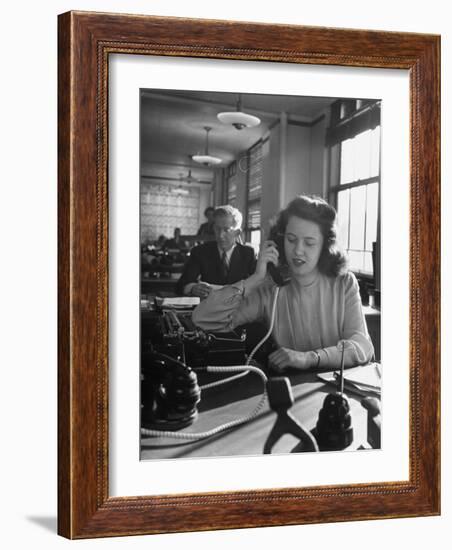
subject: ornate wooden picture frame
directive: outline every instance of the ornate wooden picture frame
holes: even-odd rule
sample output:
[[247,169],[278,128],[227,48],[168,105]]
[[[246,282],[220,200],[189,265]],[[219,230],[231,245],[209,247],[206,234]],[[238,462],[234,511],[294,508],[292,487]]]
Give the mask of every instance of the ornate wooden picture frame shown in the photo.
[[[251,527],[429,515],[440,514],[440,192],[440,37],[431,35],[246,23],[83,12],[70,12],[59,16],[58,194],[59,220],[58,269],[59,314],[58,319],[58,387],[59,409],[58,532],[67,538],[78,538]],[[109,228],[108,205],[108,99],[109,55],[132,54],[151,56],[175,56],[409,70],[410,78],[410,404],[409,481],[152,496],[109,497],[108,392],[109,367],[108,346],[108,246]]]

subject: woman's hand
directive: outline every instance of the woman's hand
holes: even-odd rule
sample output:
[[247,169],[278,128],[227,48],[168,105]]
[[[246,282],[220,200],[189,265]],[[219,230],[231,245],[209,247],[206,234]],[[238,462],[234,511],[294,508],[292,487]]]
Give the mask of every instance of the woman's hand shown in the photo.
[[315,358],[313,358],[312,352],[301,352],[286,348],[280,348],[269,355],[269,365],[272,370],[279,373],[284,372],[287,368],[291,367],[299,370],[303,370],[307,369],[315,364]]
[[200,282],[193,285],[190,291],[191,295],[199,297],[202,300],[208,297],[212,290],[212,286],[209,284],[204,282]]
[[267,272],[267,264],[270,262],[277,266],[279,254],[276,245],[274,241],[268,240],[269,241],[264,241],[261,245],[258,257],[257,262],[255,273],[260,279],[265,279]]

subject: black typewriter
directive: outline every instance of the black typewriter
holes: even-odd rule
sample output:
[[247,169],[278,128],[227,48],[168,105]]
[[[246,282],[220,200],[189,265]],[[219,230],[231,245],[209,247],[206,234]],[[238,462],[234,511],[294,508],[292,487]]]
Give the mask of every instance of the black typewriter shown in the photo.
[[232,365],[240,365],[246,362],[246,331],[243,329],[230,332],[214,333],[202,330],[194,325],[191,310],[162,309],[150,339],[154,349],[178,359],[194,369],[207,366]]

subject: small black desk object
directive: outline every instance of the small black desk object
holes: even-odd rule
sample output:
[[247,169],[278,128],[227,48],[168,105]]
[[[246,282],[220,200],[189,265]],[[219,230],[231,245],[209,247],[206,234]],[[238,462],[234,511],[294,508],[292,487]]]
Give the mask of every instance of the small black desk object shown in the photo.
[[273,377],[268,380],[267,385],[267,390],[270,407],[277,413],[277,418],[264,445],[264,454],[269,454],[274,445],[284,434],[288,433],[299,439],[301,448],[305,451],[318,451],[318,447],[314,439],[298,420],[289,412],[289,408],[294,404],[294,399],[292,389],[288,377]]

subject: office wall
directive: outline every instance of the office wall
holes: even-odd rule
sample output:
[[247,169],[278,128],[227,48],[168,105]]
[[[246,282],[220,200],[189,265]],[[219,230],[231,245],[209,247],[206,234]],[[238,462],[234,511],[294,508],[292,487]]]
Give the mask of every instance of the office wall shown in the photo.
[[301,193],[309,193],[311,185],[310,179],[311,177],[311,159],[312,155],[311,132],[311,127],[306,124],[300,124],[289,122],[287,129],[286,188],[284,194],[285,204]]
[[261,228],[266,236],[268,232],[269,222],[279,209],[280,198],[279,197],[280,173],[280,125],[278,124],[271,129],[268,139],[264,145],[263,176],[261,207]]
[[325,139],[327,124],[327,111],[325,111],[324,117],[313,125],[299,124],[289,122],[288,127],[287,156],[287,180],[285,196],[286,202],[288,202],[297,195],[301,193],[322,195],[326,174],[325,157],[326,159]]
[[[326,118],[314,125],[288,123],[285,155],[281,159],[281,133],[284,127],[280,124],[275,125],[270,132],[264,155],[264,172],[262,206],[262,227],[266,233],[271,218],[294,197],[302,193],[322,195],[322,188],[325,175],[324,159],[325,155],[325,148]],[[280,193],[281,177],[281,162],[285,162],[285,187],[283,193]]]
[[325,143],[325,138],[328,121],[328,113],[326,112],[323,118],[311,127],[311,155],[309,185],[309,193],[326,197],[324,194],[324,190],[327,184],[327,167]]

